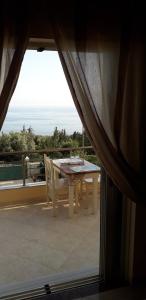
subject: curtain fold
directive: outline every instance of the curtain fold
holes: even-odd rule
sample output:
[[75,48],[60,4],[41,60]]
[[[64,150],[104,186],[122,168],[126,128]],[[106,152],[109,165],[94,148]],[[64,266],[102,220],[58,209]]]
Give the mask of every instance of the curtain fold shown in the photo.
[[146,110],[145,96],[146,92],[145,79],[146,61],[145,57],[146,49],[144,30],[142,22],[138,19],[130,18],[123,19],[112,13],[107,14],[103,11],[99,13],[100,19],[93,12],[89,19],[89,11],[86,11],[83,18],[79,18],[80,14],[74,18],[73,14],[67,20],[66,24],[62,19],[56,18],[53,22],[53,27],[55,39],[63,68],[77,109],[81,119],[96,153],[99,157],[104,167],[111,178],[123,194],[135,201],[146,201],[145,180],[145,172],[146,160],[145,156],[146,140],[145,136],[146,124],[145,114]]
[[10,101],[16,86],[19,75],[20,70],[23,59],[28,42],[27,27],[23,19],[19,18],[20,19],[14,18],[13,22],[10,18],[6,18],[1,20],[0,45],[0,129],[1,129],[7,112]]

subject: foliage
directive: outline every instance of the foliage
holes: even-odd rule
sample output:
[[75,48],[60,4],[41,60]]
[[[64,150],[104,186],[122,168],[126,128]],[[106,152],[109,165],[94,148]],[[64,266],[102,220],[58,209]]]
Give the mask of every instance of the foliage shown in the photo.
[[90,162],[99,166],[101,166],[101,163],[99,159],[95,154],[93,155],[89,155],[85,154],[84,159],[89,161]]
[[[0,152],[9,152],[26,151],[44,150],[50,148],[76,148],[77,150],[69,153],[68,151],[62,152],[48,153],[51,158],[57,157],[55,158],[59,158],[66,157],[72,155],[79,155],[80,157],[84,157],[90,154],[90,159],[93,160],[94,153],[95,152],[91,149],[85,151],[77,149],[82,146],[84,141],[84,146],[89,146],[90,142],[84,132],[84,136],[80,133],[75,131],[72,135],[67,135],[65,130],[60,130],[56,127],[52,135],[50,136],[35,135],[31,127],[27,129],[23,126],[22,132],[10,132],[9,134],[1,133],[0,138]],[[11,156],[0,154],[0,160],[11,161],[11,160],[15,161],[21,159],[21,154]],[[29,155],[31,160],[36,160],[43,161],[43,154],[36,153]]]
[[2,133],[1,137],[0,138],[0,152],[10,152],[12,148],[11,147],[10,135],[4,134]]

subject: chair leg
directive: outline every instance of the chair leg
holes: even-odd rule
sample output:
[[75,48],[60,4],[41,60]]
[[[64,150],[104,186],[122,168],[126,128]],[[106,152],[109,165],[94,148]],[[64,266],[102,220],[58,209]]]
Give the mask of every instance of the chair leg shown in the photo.
[[46,199],[49,204],[49,192],[47,184],[46,185]]
[[96,177],[93,179],[93,194],[92,209],[92,213],[95,214],[97,210],[97,204],[98,190],[97,188],[98,180]]
[[53,196],[52,199],[53,213],[53,217],[56,217],[57,215],[57,201],[55,196]]
[[85,205],[86,215],[89,215],[90,213],[90,195],[89,191],[86,190],[85,201],[84,199]]

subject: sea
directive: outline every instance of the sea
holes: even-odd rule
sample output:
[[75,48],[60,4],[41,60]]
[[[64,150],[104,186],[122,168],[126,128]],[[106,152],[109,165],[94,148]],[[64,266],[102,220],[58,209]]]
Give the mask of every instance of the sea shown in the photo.
[[12,131],[16,132],[20,132],[23,128],[24,125],[27,130],[30,126],[33,130],[34,134],[43,135],[52,135],[56,126],[60,130],[65,129],[67,134],[71,134],[75,131],[82,132],[82,124],[79,117],[78,113],[75,107],[30,107],[10,107],[7,113],[1,132],[8,133]]

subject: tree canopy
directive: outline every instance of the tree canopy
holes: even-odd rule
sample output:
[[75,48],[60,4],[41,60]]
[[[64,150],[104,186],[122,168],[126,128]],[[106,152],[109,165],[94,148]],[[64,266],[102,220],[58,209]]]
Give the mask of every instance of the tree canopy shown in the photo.
[[[81,157],[83,157],[89,161],[94,163],[100,165],[100,161],[95,154],[93,149],[89,149],[84,151],[79,149],[79,147],[86,146],[91,146],[90,142],[85,132],[83,137],[83,134],[76,131],[72,135],[67,135],[65,130],[60,130],[56,127],[52,135],[48,136],[49,135],[38,135],[34,134],[33,130],[30,126],[27,130],[24,125],[21,132],[11,132],[7,134],[2,132],[0,135],[0,161],[13,162],[20,161],[22,162],[22,154],[7,155],[9,154],[1,154],[5,152],[9,152],[26,151],[26,152],[38,150],[44,150],[50,148],[76,148],[76,150],[71,153],[67,152],[61,152],[49,153],[50,158],[57,158],[68,157],[71,155],[78,155]],[[32,153],[34,154],[29,154],[29,158],[33,161],[43,161],[43,155],[38,153]]]

